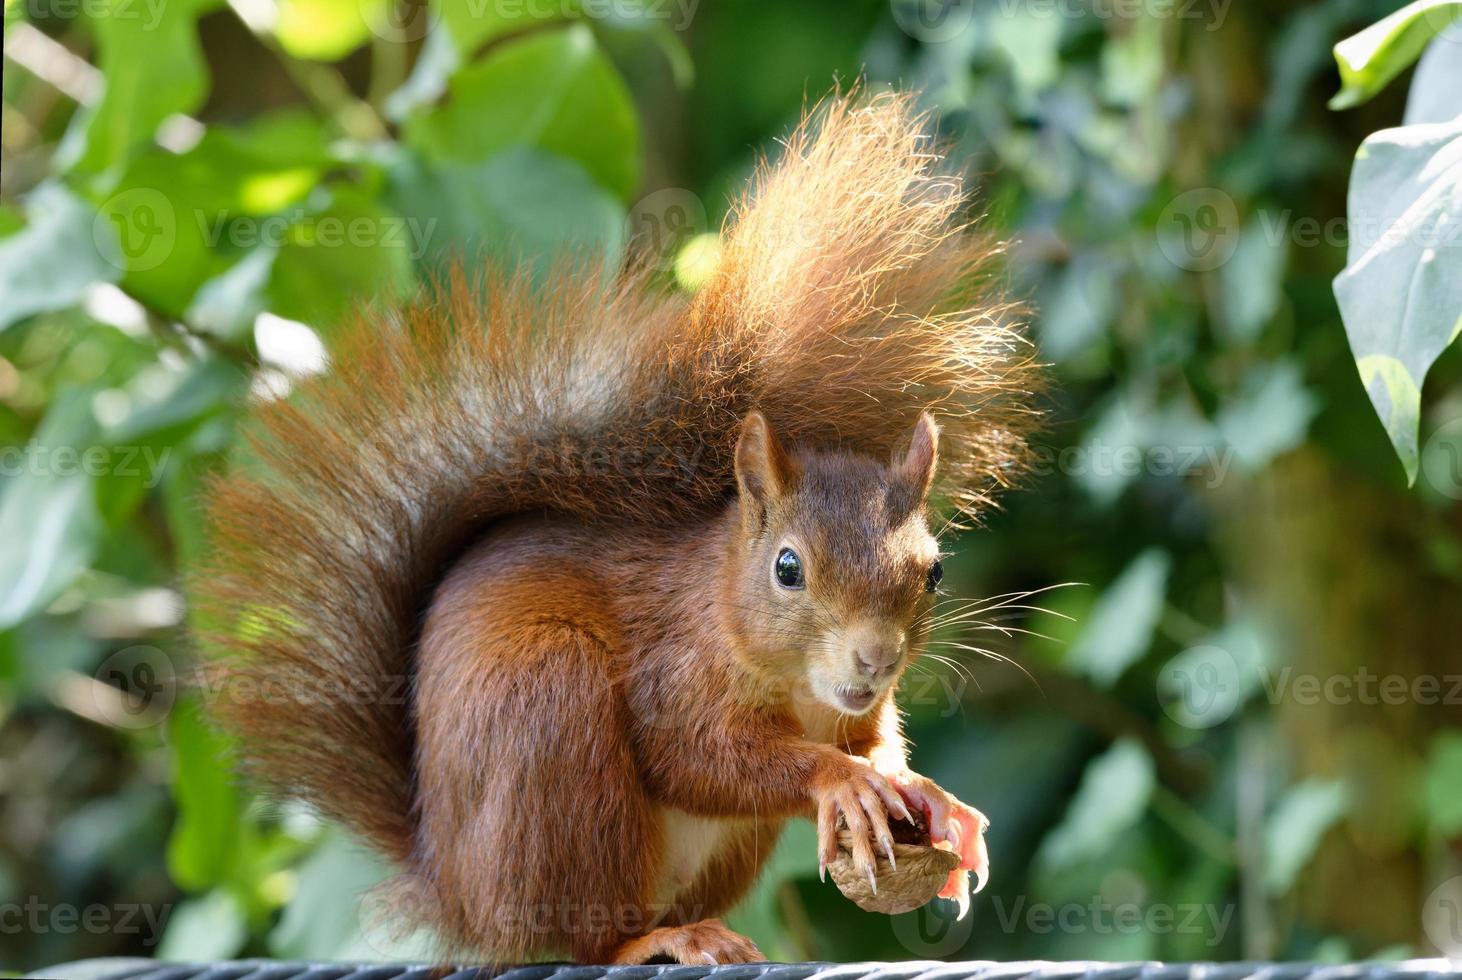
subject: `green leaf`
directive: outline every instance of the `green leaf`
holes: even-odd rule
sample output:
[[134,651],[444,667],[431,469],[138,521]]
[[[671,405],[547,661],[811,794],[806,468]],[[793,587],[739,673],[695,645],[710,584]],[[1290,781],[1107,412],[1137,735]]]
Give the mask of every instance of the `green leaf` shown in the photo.
[[38,186],[26,200],[27,225],[0,240],[0,330],[29,315],[73,306],[81,300],[88,286],[96,282],[115,282],[120,276],[120,269],[103,255],[114,248],[112,229],[98,217],[97,212],[56,182]]
[[1290,788],[1268,819],[1264,835],[1267,863],[1265,869],[1265,884],[1270,893],[1277,895],[1287,892],[1316,851],[1323,836],[1346,812],[1348,802],[1344,786],[1338,783],[1312,779]]
[[1431,39],[1441,32],[1462,13],[1462,3],[1455,0],[1416,0],[1334,46],[1334,54],[1341,76],[1342,88],[1329,102],[1330,109],[1345,109],[1367,101],[1416,60]]
[[432,0],[432,6],[454,47],[465,59],[482,46],[493,39],[555,20],[577,16],[578,4],[573,0],[552,4],[534,4],[472,3],[459,0]]
[[235,338],[245,333],[265,306],[265,293],[278,250],[266,245],[260,245],[248,253],[228,270],[203,283],[194,295],[185,314],[186,321],[196,328],[228,338]]
[[335,326],[354,306],[367,299],[401,297],[413,284],[410,228],[403,218],[384,209],[354,188],[338,187],[332,191],[328,204],[292,225],[273,262],[265,293],[268,310],[284,317],[301,321],[323,330]]
[[161,123],[175,113],[190,113],[200,105],[208,92],[209,79],[196,29],[197,17],[220,4],[222,0],[177,0],[156,4],[140,4],[124,0],[103,0],[87,9],[96,9],[95,32],[100,53],[98,65],[106,82],[101,100],[77,119],[85,130],[75,168],[90,172],[110,172],[119,167],[136,147],[150,142]]
[[279,958],[306,960],[338,959],[358,941],[362,928],[362,895],[389,877],[389,870],[374,853],[367,851],[338,832],[331,832],[298,870],[297,892],[268,938],[270,953]]
[[1064,23],[1062,17],[1054,17],[1024,4],[989,17],[987,25],[995,44],[1005,55],[1022,101],[1031,102],[1043,91],[1056,83],[1061,76],[1060,44]]
[[471,262],[489,255],[510,264],[526,257],[540,273],[556,258],[567,254],[601,258],[607,268],[617,264],[624,237],[624,214],[620,204],[571,161],[529,148],[512,149],[479,164],[428,164],[411,155],[402,158],[392,173],[392,203],[406,215],[414,235],[413,250],[436,272],[455,258]]
[[[475,53],[497,39],[547,24],[575,18],[581,14],[580,4],[572,0],[557,4],[473,4],[452,0],[432,0],[431,9],[435,22],[407,81],[387,98],[384,108],[388,118],[399,121],[415,108],[437,100],[446,90],[448,81],[461,66],[471,62]],[[678,86],[686,88],[694,75],[689,53],[672,28],[662,17],[635,17],[633,10],[612,10],[597,26],[641,33],[652,41],[666,58]]]
[[1108,588],[1094,606],[1080,637],[1071,650],[1069,662],[1078,670],[1090,676],[1097,685],[1111,686],[1147,649],[1162,610],[1170,561],[1167,553],[1150,548],[1138,556]]
[[274,33],[286,51],[298,58],[327,61],[339,60],[371,38],[374,25],[382,24],[387,14],[388,0],[279,0]]
[[1279,455],[1301,444],[1319,407],[1315,398],[1304,386],[1299,366],[1291,360],[1257,364],[1244,377],[1238,393],[1224,403],[1215,420],[1220,434],[1244,466],[1251,470],[1258,470]]
[[596,45],[592,32],[581,24],[506,41],[478,63],[465,67],[451,80],[450,96],[442,106],[414,114],[406,124],[406,141],[435,162],[479,163],[511,147],[535,146],[576,161],[601,185],[625,200],[632,194],[639,180],[639,131],[636,113],[623,79]]
[[1279,308],[1283,295],[1283,285],[1287,264],[1286,240],[1274,234],[1265,222],[1252,222],[1244,228],[1232,255],[1217,271],[1223,292],[1222,325],[1226,334],[1241,343],[1252,342]]
[[179,698],[168,717],[167,740],[172,750],[174,794],[178,805],[178,816],[168,843],[167,862],[172,879],[185,889],[199,891],[223,884],[243,859],[246,848],[240,817],[240,803],[228,740],[205,721],[198,698]]
[[283,230],[309,210],[304,202],[333,160],[318,124],[294,112],[268,116],[248,127],[211,129],[197,145],[182,155],[154,149],[133,159],[100,209],[119,237],[115,259],[124,270],[123,285],[128,292],[170,315],[181,316],[202,285],[232,269],[240,255],[284,238]]
[[[23,213],[15,206],[9,202],[0,201],[0,241],[19,232],[27,225]],[[32,194],[38,193],[41,188],[37,188]]]
[[1426,809],[1428,822],[1440,839],[1453,839],[1462,833],[1462,777],[1462,732],[1440,732],[1434,738],[1426,765],[1425,786]]
[[463,61],[446,29],[436,27],[428,33],[409,76],[401,86],[387,96],[382,109],[387,118],[399,123],[420,107],[426,106],[440,98],[446,91],[449,80]]
[[96,504],[96,478],[80,467],[80,454],[94,442],[98,430],[90,408],[90,391],[70,391],[57,399],[27,447],[23,457],[28,463],[21,472],[6,481],[0,501],[0,541],[8,542],[0,559],[0,629],[10,628],[44,608],[90,564],[99,549],[104,527]]
[[1351,175],[1347,209],[1350,238],[1346,267],[1332,284],[1361,378],[1412,483],[1419,467],[1418,426],[1422,383],[1432,364],[1462,330],[1462,250],[1455,246],[1462,224],[1462,123],[1417,125],[1383,130],[1370,136],[1361,147]]
[[248,939],[248,932],[245,911],[237,898],[226,889],[216,889],[203,896],[182,902],[171,915],[156,957],[165,961],[200,962],[231,959],[242,950]]
[[1047,872],[1060,871],[1107,854],[1122,833],[1137,823],[1147,808],[1155,783],[1154,767],[1151,758],[1141,744],[1130,738],[1121,738],[1109,750],[1089,763],[1078,788],[1060,824],[1047,835],[1035,857],[1038,867]]

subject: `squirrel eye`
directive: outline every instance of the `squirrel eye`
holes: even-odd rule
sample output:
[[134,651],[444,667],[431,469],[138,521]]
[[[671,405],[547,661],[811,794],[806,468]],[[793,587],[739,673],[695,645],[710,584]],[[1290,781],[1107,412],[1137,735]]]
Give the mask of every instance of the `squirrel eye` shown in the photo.
[[774,574],[779,584],[788,589],[801,589],[804,585],[804,580],[801,560],[795,552],[789,548],[783,548],[777,556],[774,566]]
[[931,567],[926,578],[925,591],[930,593],[934,592],[941,581],[943,576],[943,570],[941,561],[936,560]]

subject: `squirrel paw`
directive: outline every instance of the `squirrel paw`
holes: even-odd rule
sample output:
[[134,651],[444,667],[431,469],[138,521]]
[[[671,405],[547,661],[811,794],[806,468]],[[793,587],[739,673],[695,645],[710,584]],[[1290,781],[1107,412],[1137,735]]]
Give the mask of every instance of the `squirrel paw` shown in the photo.
[[867,877],[873,892],[877,892],[875,845],[893,863],[893,838],[887,821],[890,814],[905,820],[911,820],[909,811],[901,795],[889,781],[866,764],[849,757],[847,767],[836,777],[815,788],[820,876],[824,876],[827,866],[837,860],[839,849],[838,825],[840,817],[853,838],[852,855],[855,868]]
[[968,903],[970,871],[974,873],[976,883],[973,892],[982,890],[988,878],[989,860],[984,836],[990,822],[983,814],[960,801],[926,777],[908,771],[887,774],[889,778],[908,805],[927,815],[933,842],[946,842],[960,855],[961,863],[951,874],[939,896],[960,902],[961,916]]
[[645,964],[658,959],[670,959],[682,965],[714,965],[759,962],[765,962],[766,958],[750,940],[730,930],[719,919],[709,919],[687,925],[657,928],[643,936],[628,941],[619,947],[613,955],[612,963],[616,965],[632,965]]

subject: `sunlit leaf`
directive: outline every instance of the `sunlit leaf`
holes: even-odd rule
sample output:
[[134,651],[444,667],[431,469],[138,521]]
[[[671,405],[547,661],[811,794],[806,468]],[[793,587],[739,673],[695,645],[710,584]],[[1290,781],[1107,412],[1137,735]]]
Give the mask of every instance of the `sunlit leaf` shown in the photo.
[[275,34],[286,51],[299,58],[329,61],[338,60],[369,40],[386,16],[389,0],[279,0]]
[[1329,102],[1331,109],[1344,109],[1367,101],[1416,60],[1431,39],[1447,28],[1450,23],[1462,14],[1462,3],[1455,0],[1416,0],[1334,46],[1334,53],[1342,81],[1342,88]]
[[1370,136],[1359,150],[1351,175],[1347,209],[1350,238],[1346,268],[1334,279],[1334,290],[1362,381],[1412,482],[1419,467],[1418,428],[1422,384],[1432,364],[1462,330],[1462,248],[1457,247],[1462,221],[1462,122],[1422,124],[1383,130]]

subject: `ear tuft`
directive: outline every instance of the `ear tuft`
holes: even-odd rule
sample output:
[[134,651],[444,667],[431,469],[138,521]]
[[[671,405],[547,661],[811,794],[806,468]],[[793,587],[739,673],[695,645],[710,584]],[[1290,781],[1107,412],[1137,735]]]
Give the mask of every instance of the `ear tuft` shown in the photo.
[[925,411],[920,414],[909,437],[908,447],[901,456],[895,452],[893,468],[896,478],[914,490],[917,500],[922,501],[927,495],[934,478],[938,457],[938,427],[930,413]]
[[744,515],[758,525],[764,520],[766,509],[787,490],[791,462],[767,420],[759,411],[753,410],[747,414],[743,421],[735,452],[735,471]]

